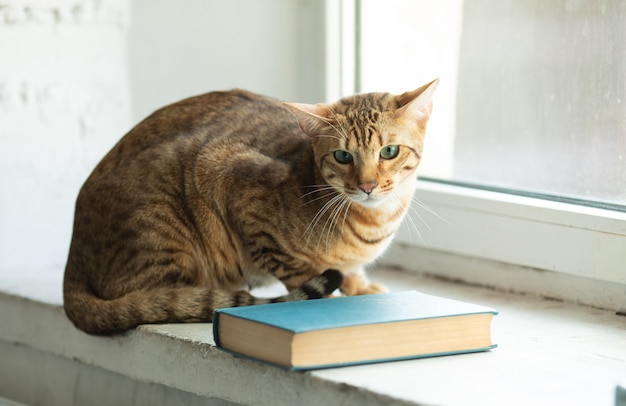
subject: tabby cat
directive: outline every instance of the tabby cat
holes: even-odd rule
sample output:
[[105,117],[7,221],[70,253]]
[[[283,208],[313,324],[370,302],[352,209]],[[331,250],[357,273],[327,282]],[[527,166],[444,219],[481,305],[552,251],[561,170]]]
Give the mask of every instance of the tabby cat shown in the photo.
[[[321,298],[339,289],[345,296],[384,292],[384,287],[368,281],[362,267],[376,259],[389,245],[412,200],[425,129],[437,80],[399,96],[381,92],[346,97],[333,104],[287,104],[242,90],[215,92],[189,98],[158,110],[133,128],[101,161],[82,187],[76,203],[73,233],[64,279],[64,309],[74,325],[90,334],[116,334],[145,323],[211,321],[216,308]],[[253,297],[247,290],[277,279],[289,290],[287,295],[270,299]]]

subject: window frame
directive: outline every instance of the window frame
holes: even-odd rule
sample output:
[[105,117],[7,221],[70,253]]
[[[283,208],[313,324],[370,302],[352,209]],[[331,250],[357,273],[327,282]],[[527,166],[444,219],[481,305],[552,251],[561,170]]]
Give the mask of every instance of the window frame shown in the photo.
[[[416,198],[409,214],[412,218],[405,221],[395,240],[394,245],[380,263],[443,278],[510,291],[536,295],[620,311],[626,311],[626,213],[534,198],[443,184],[421,180],[417,182]],[[413,224],[420,229],[420,238],[413,229]]]

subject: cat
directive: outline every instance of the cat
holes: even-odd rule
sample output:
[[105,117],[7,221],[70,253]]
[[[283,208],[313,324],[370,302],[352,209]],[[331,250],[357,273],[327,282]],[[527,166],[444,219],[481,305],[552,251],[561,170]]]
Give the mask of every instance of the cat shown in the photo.
[[[216,308],[327,297],[337,290],[347,296],[384,292],[384,286],[369,281],[362,268],[385,252],[406,213],[414,195],[416,170],[420,162],[426,125],[431,113],[436,80],[402,95],[372,93],[346,97],[332,104],[289,104],[242,90],[209,93],[180,101],[155,111],[126,134],[100,162],[82,186],[76,202],[73,232],[64,277],[63,288],[65,313],[76,327],[88,333],[106,335],[121,333],[140,324],[211,321]],[[289,293],[276,298],[255,298],[248,290],[275,280],[282,282]]]

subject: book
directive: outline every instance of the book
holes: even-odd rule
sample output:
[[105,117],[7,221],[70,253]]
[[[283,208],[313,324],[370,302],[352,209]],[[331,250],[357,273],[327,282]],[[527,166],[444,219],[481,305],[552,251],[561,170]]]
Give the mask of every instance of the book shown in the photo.
[[491,322],[497,311],[487,307],[413,291],[333,298],[218,309],[214,315],[213,332],[216,344],[219,348],[235,354],[288,369],[299,370],[325,368],[359,364],[485,351],[497,347],[491,341]]

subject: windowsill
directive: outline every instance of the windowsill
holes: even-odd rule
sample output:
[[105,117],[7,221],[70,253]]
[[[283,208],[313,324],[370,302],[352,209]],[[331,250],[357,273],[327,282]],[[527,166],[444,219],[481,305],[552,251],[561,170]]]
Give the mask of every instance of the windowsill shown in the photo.
[[623,267],[626,262],[626,213],[565,203],[418,180],[416,198],[409,216],[394,239],[396,243],[384,260],[398,267],[417,269],[427,273],[480,285],[518,292],[529,292],[570,302],[608,309],[626,311],[626,274]]
[[[112,396],[105,388],[117,379],[150,384],[115,385],[117,399],[137,399],[140,393],[159,390],[161,398],[170,393],[172,405],[186,391],[199,395],[207,403],[223,399],[235,403],[269,405],[320,404],[440,404],[444,405],[493,404],[577,404],[612,405],[614,400],[615,385],[626,375],[626,319],[615,312],[457,284],[410,273],[385,270],[371,272],[372,279],[380,280],[393,290],[417,289],[426,292],[491,306],[501,313],[494,319],[493,336],[499,347],[491,352],[304,372],[285,371],[232,356],[215,348],[210,324],[163,325],[143,326],[122,336],[111,338],[89,336],[75,330],[66,319],[61,307],[61,271],[56,271],[17,274],[0,271],[0,317],[3,321],[0,337],[0,395],[28,404],[56,401],[60,404],[79,403],[80,396]],[[168,392],[164,387],[184,392]],[[139,391],[136,385],[148,385]]]

